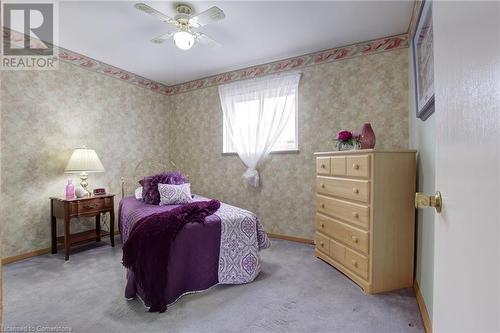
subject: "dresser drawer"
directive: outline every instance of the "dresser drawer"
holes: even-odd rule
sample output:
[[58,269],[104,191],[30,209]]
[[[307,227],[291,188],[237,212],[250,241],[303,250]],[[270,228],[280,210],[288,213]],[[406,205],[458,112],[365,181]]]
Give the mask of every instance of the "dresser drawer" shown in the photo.
[[339,240],[343,240],[343,231],[339,224],[331,218],[324,216],[320,214],[316,214],[316,230],[319,231],[329,237],[331,237],[335,238]]
[[346,248],[340,243],[334,240],[330,240],[330,257],[344,266],[345,262]]
[[317,174],[324,175],[329,175],[330,173],[330,157],[317,157],[316,160],[316,170]]
[[358,250],[363,253],[368,254],[369,250],[369,233],[366,231],[360,230],[342,223],[344,231],[343,233],[344,237],[344,242],[351,247]]
[[319,193],[331,195],[343,198],[365,202],[369,202],[370,186],[369,181],[361,180],[354,180],[338,178],[324,177],[317,177],[316,184],[316,191]]
[[331,157],[331,170],[330,174],[334,176],[345,176],[346,174],[346,157],[342,156],[333,156],[335,157]]
[[349,225],[325,216],[320,214],[316,214],[316,230],[319,231],[329,237],[334,238],[351,247],[363,253],[368,254],[369,250],[369,232],[358,229],[353,227]]
[[368,228],[369,224],[369,207],[364,205],[352,203],[332,198],[326,197],[321,195],[317,195],[317,211],[325,214],[345,220],[351,223],[364,228]]
[[360,255],[349,249],[346,249],[345,256],[345,266],[358,275],[364,279],[368,281],[368,258]]
[[77,202],[78,210],[78,214],[83,214],[101,210],[105,208],[106,204],[103,198],[98,198],[96,199],[92,199],[79,201]]
[[329,255],[330,243],[329,239],[321,234],[317,233],[316,234],[315,240],[316,244],[316,249],[328,255]]
[[347,163],[346,161],[347,167],[347,173],[346,171],[347,176],[367,178],[371,177],[370,176],[370,155],[359,155],[355,156],[346,156]]

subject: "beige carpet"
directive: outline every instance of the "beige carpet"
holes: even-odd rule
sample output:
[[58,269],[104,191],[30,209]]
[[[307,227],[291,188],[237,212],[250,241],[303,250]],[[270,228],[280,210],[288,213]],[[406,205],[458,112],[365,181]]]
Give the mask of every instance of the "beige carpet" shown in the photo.
[[147,312],[140,300],[127,301],[123,297],[125,282],[125,271],[121,265],[121,250],[120,245],[113,249],[106,244],[88,246],[73,254],[68,262],[64,262],[62,254],[41,256],[4,266],[4,327],[18,326],[71,327],[73,332],[308,332],[423,332],[423,326],[412,289],[377,295],[364,295],[360,288],[335,269],[313,256],[313,246],[272,239],[272,248],[261,252],[263,261],[262,272],[255,281],[247,285],[231,286],[217,286],[203,293],[185,296],[162,314]]

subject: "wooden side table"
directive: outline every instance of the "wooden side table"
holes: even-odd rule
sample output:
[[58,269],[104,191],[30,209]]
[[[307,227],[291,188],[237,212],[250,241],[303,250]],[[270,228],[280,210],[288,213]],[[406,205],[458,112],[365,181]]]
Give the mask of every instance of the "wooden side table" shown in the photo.
[[[114,246],[114,194],[107,194],[107,195],[87,197],[85,198],[67,199],[59,197],[51,197],[51,230],[52,254],[57,253],[57,247],[58,243],[63,243],[65,251],[65,260],[69,260],[70,246],[87,242],[93,240],[100,242],[102,237],[110,235],[111,246]],[[70,234],[70,220],[74,217],[92,217],[95,216],[95,229],[74,234]],[[110,213],[110,232],[105,232],[101,230],[100,213]],[[57,218],[64,219],[64,236],[57,237],[57,227],[56,222]]]

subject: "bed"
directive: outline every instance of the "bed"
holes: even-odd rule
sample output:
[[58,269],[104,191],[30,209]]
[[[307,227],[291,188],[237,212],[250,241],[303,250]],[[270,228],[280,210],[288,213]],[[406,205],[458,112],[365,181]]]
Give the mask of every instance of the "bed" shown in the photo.
[[[167,283],[165,291],[165,297],[168,305],[175,303],[182,295],[206,290],[218,284],[241,284],[253,281],[260,271],[260,260],[259,251],[270,246],[270,242],[259,220],[253,213],[221,202],[220,208],[212,215],[207,216],[202,224],[198,223],[187,223],[179,232],[171,244],[168,265]],[[122,199],[119,205],[119,228],[122,240],[125,244],[135,223],[148,216],[171,210],[180,205],[167,205],[163,206],[147,204],[133,196],[124,196],[123,183],[122,179]],[[128,300],[138,296],[144,303],[146,307],[150,307],[144,296],[144,292],[138,285],[131,270],[127,270],[127,282],[125,290],[125,296]],[[193,195],[193,201],[208,201],[205,197]]]

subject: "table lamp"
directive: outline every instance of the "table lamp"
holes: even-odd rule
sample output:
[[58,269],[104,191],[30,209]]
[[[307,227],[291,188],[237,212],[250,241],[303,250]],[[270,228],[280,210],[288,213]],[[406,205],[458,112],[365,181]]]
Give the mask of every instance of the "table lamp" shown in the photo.
[[87,181],[88,177],[88,173],[99,172],[105,172],[104,168],[99,158],[96,153],[93,149],[89,149],[84,146],[83,148],[78,148],[74,150],[70,158],[64,171],[66,173],[79,173],[81,181],[80,184],[85,192],[85,196],[91,196],[91,192],[87,190],[88,183]]

